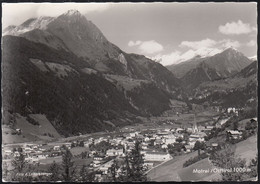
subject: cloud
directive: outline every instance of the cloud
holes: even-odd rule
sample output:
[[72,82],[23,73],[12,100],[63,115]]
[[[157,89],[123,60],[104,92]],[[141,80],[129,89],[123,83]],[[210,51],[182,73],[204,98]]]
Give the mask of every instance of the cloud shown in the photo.
[[204,47],[211,47],[215,45],[216,45],[217,42],[211,39],[207,39],[209,38],[199,41],[182,41],[180,45],[179,46],[183,48],[184,47],[188,47],[194,49],[198,49]]
[[251,31],[256,31],[256,27],[252,27],[248,24],[244,23],[240,20],[237,21],[239,22],[235,22],[227,23],[224,25],[220,25],[218,29],[219,29],[219,31],[223,34],[230,35],[234,35],[247,34],[253,32]]
[[255,40],[251,40],[246,44],[249,48],[250,47],[256,46],[256,44],[257,44]]
[[224,40],[222,40],[218,43],[223,44],[219,47],[225,48],[224,49],[229,47],[238,48],[242,45],[237,41],[226,39]]
[[130,41],[128,42],[128,46],[131,47],[138,46],[138,49],[144,54],[152,54],[162,51],[164,49],[162,45],[159,43],[153,40],[147,41],[141,41],[137,40],[139,41]]
[[165,66],[168,65],[172,65],[174,63],[178,63],[178,62],[181,58],[180,59],[181,53],[178,51],[174,51],[174,52],[167,54],[163,55],[159,54],[155,56],[150,58],[150,59],[155,60],[155,61],[160,63]]
[[142,42],[138,40],[138,41],[133,42],[135,41],[129,41],[128,46],[131,47],[136,46],[141,44]]
[[182,41],[179,47],[184,48],[186,47],[195,50],[203,55],[205,53],[203,52],[208,52],[208,49],[212,50],[214,48],[220,48],[222,49],[228,47],[232,47],[237,48],[241,46],[241,45],[238,41],[227,39],[222,40],[218,41],[207,38],[208,39],[206,39],[199,41]]

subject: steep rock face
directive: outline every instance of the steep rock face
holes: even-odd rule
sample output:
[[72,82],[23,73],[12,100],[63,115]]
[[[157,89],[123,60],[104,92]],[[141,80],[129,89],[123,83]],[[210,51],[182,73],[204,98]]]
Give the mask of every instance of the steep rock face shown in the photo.
[[69,10],[69,11],[55,18],[45,17],[47,18],[41,17],[39,19],[29,19],[21,25],[16,27],[25,30],[22,32],[9,32],[10,35],[18,35],[32,41],[41,43],[58,50],[64,50],[72,53],[86,61],[92,68],[102,73],[127,76],[136,79],[143,79],[155,82],[156,84],[169,92],[173,92],[178,91],[180,87],[178,79],[161,65],[143,56],[132,54],[128,54],[122,51],[116,46],[109,42],[102,33],[92,22],[88,20],[76,10]]
[[89,21],[82,15],[77,11],[72,10],[59,16],[47,26],[47,31],[60,38],[67,46],[73,53],[80,57],[87,58],[91,60],[105,59],[107,53],[110,53],[110,57],[117,57],[119,54],[112,44],[110,44],[99,29],[90,21]]
[[135,78],[145,79],[156,83],[156,85],[169,92],[173,93],[180,92],[180,80],[175,77],[172,73],[160,64],[155,62],[153,62],[149,59],[143,56],[135,54],[130,54],[125,58],[129,60],[127,61],[131,61],[133,62],[129,62],[129,70],[133,75],[131,75]]

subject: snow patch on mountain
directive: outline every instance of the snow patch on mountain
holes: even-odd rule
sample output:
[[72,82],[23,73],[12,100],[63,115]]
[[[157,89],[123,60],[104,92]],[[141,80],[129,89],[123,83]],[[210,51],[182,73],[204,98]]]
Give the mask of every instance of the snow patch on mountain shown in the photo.
[[36,19],[30,19],[26,21],[22,24],[18,26],[10,26],[5,29],[3,33],[3,37],[5,35],[9,35],[18,36],[22,34],[30,31],[36,29],[44,30],[48,27],[46,26],[56,18],[52,17],[46,17],[42,16]]
[[257,60],[257,55],[249,57],[250,60],[255,61]]
[[69,10],[65,13],[63,14],[66,15],[70,16],[77,15],[81,15],[81,14],[78,10],[72,9],[70,10]]

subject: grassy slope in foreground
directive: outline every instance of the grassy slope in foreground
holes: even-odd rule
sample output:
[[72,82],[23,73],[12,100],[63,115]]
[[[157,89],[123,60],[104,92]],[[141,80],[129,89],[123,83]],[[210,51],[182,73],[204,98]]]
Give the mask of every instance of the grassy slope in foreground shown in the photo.
[[[183,168],[183,163],[190,158],[196,156],[198,152],[193,152],[185,155],[179,156],[178,156],[156,168],[151,170],[148,174],[150,181],[155,181],[159,182],[164,181],[210,181],[220,179],[220,175],[212,173],[204,174],[193,173],[193,169],[197,168],[198,169],[210,169],[215,166],[210,165],[208,158],[202,160],[185,168]],[[245,140],[238,143],[234,145],[235,153],[237,155],[242,158],[245,158],[247,161],[247,163],[256,156],[257,152],[257,139],[256,135],[254,135]]]

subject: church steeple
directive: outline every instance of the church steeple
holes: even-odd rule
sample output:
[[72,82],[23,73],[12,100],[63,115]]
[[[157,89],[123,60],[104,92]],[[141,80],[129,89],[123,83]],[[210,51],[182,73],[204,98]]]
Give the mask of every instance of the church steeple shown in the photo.
[[195,133],[199,131],[198,130],[196,119],[194,114],[194,119],[193,126],[192,130],[194,134]]

